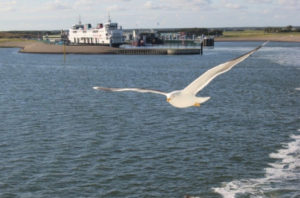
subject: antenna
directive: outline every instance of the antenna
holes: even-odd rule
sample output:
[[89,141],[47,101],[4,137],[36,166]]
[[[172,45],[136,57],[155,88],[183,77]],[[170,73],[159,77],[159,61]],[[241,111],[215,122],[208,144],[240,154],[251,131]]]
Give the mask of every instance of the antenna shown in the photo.
[[81,16],[79,14],[79,20],[78,24],[81,25],[82,24],[81,20]]
[[111,23],[110,13],[108,11],[108,22]]

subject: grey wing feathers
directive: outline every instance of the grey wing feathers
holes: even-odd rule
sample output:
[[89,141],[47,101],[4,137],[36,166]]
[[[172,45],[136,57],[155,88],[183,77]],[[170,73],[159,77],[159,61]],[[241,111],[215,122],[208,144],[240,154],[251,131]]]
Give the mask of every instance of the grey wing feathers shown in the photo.
[[107,91],[117,92],[130,91],[144,93],[152,93],[164,95],[165,95],[166,97],[167,93],[157,90],[148,89],[138,88],[114,88],[98,87],[92,87],[96,90],[100,90]]
[[208,70],[195,80],[186,87],[183,90],[183,92],[189,93],[196,94],[201,90],[208,84],[216,77],[219,75],[224,73],[228,71],[233,67],[239,63],[243,61],[256,51],[266,44],[266,41],[265,43],[250,51],[238,57],[226,62],[212,68]]

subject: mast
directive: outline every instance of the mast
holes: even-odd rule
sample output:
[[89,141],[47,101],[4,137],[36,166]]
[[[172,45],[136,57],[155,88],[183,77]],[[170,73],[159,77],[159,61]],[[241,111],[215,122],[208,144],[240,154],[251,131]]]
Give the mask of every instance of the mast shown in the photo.
[[111,23],[111,20],[110,13],[108,13],[108,22]]
[[79,20],[78,24],[81,25],[82,24],[81,20],[81,16],[79,14]]

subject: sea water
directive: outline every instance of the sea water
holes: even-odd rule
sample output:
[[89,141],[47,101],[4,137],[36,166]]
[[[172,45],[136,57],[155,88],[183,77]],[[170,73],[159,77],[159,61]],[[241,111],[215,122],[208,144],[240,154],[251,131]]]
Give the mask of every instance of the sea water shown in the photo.
[[92,86],[121,87],[138,87],[169,91],[183,88],[208,69],[247,52],[258,46],[261,42],[216,43],[215,48],[204,48],[204,55],[167,56],[151,55],[67,55],[65,63],[62,55],[25,54],[18,53],[18,49],[0,48],[0,197],[160,197],[182,197],[186,195],[201,197],[300,197],[300,43],[269,43],[243,62],[211,82],[199,95],[212,97],[209,101],[198,108],[177,109],[168,104],[161,95],[126,92],[115,93],[95,91]]

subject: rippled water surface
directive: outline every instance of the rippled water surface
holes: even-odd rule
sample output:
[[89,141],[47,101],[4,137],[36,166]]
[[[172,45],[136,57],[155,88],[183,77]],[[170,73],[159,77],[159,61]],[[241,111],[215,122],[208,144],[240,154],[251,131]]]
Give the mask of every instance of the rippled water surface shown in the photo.
[[205,49],[203,56],[193,55],[189,56],[79,55],[67,55],[65,64],[61,55],[22,54],[16,49],[0,49],[0,197],[149,197],[181,197],[188,195],[203,197],[300,197],[300,43],[270,43],[230,71],[220,76],[210,83],[199,95],[212,97],[199,108],[177,109],[169,105],[162,96],[153,94],[100,92],[92,89],[93,86],[121,87],[141,87],[169,91],[183,88],[207,69],[245,53],[261,43],[233,43],[216,43],[215,49]]

